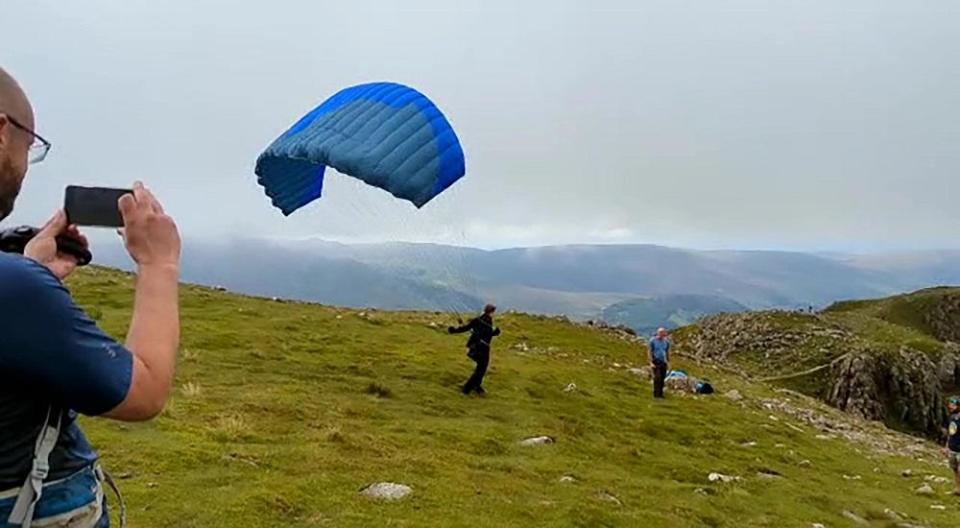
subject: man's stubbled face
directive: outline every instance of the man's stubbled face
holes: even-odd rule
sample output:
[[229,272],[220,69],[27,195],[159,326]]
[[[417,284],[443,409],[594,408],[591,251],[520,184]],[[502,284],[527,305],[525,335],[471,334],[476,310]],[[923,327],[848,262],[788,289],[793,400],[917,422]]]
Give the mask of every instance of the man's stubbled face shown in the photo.
[[11,214],[14,208],[14,204],[22,185],[22,182],[26,172],[25,167],[18,167],[11,158],[11,156],[0,156],[0,222]]

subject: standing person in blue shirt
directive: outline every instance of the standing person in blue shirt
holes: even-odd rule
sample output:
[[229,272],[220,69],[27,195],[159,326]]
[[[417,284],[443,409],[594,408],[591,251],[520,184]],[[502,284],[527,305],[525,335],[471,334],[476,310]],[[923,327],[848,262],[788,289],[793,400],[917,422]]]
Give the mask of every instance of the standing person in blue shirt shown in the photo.
[[669,365],[671,344],[666,329],[660,327],[657,331],[655,336],[649,342],[649,353],[650,365],[653,371],[654,383],[654,398],[660,399],[664,398],[664,385]]
[[[149,420],[160,412],[167,401],[173,377],[179,337],[178,286],[180,239],[173,221],[143,184],[138,183],[118,202],[125,226],[121,232],[125,245],[137,268],[133,313],[125,343],[121,344],[106,334],[76,305],[62,282],[77,266],[75,258],[57,250],[56,236],[67,236],[86,247],[86,240],[75,226],[68,225],[64,212],[58,211],[26,246],[23,255],[0,254],[0,527],[67,526],[74,528],[101,528],[110,526],[103,489],[104,475],[95,452],[76,422],[78,413],[125,421]],[[18,83],[0,67],[0,221],[10,214],[30,164],[43,161],[51,145],[35,132],[34,111]]]
[[948,458],[949,465],[954,475],[955,485],[954,495],[960,496],[960,397],[952,396],[948,403],[947,434],[947,441],[944,451]]

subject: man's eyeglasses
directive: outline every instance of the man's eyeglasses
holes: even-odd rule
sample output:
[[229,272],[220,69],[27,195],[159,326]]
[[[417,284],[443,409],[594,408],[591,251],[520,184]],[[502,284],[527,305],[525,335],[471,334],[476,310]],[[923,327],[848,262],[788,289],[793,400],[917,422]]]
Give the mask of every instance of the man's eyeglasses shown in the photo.
[[9,115],[5,115],[11,124],[29,134],[33,137],[33,141],[29,148],[29,155],[28,160],[30,164],[39,163],[45,159],[52,146],[50,142],[45,139],[29,128],[23,125]]

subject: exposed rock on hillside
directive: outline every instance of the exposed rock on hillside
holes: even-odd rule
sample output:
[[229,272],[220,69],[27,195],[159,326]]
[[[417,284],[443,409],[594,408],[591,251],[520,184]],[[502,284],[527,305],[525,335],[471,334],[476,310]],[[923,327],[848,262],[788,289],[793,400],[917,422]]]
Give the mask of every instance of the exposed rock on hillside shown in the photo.
[[922,312],[921,317],[924,323],[930,330],[934,337],[942,341],[948,341],[960,343],[960,293],[955,291],[937,296]]
[[832,371],[833,385],[827,399],[829,403],[840,409],[866,419],[875,420],[880,420],[884,417],[885,412],[880,395],[883,373],[883,368],[874,356],[865,352],[858,352],[845,357],[835,364]]
[[838,408],[867,419],[884,420],[891,418],[917,431],[932,433],[938,432],[943,416],[942,403],[943,389],[937,376],[938,368],[929,357],[921,352],[903,347],[897,354],[890,356],[881,353],[857,352],[843,358],[832,367],[831,378],[832,387],[826,401]]
[[413,490],[407,485],[388,482],[380,482],[368,486],[361,490],[361,495],[375,499],[387,501],[394,501],[399,500],[411,494]]
[[851,332],[826,321],[819,316],[790,312],[770,311],[741,314],[724,314],[704,318],[697,327],[697,331],[687,339],[687,351],[693,353],[700,359],[723,362],[732,354],[752,353],[761,355],[764,359],[774,359],[781,353],[797,349],[812,349],[825,356],[835,356],[847,352],[856,346],[856,336]]
[[960,347],[946,344],[942,355],[926,353],[907,346],[868,339],[855,333],[828,316],[779,311],[743,314],[726,314],[706,318],[683,337],[681,344],[684,352],[706,361],[724,365],[764,379],[798,387],[805,393],[822,399],[840,409],[869,420],[881,420],[893,425],[932,435],[938,434],[943,412],[942,403],[944,388],[953,388],[960,379]]
[[937,375],[941,383],[947,388],[954,388],[960,386],[960,345],[953,343],[947,343],[944,353],[939,362]]

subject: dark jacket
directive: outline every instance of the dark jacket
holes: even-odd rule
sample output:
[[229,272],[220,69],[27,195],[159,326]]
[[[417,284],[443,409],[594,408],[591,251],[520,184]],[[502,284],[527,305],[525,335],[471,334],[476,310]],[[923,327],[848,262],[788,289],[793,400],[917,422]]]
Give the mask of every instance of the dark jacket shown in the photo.
[[960,453],[960,412],[949,415],[946,422],[947,428],[947,436],[948,448],[955,453]]
[[447,330],[452,334],[470,331],[471,335],[467,343],[467,348],[473,348],[479,345],[484,347],[489,348],[493,337],[499,336],[501,332],[499,328],[494,327],[492,318],[487,315],[482,315],[471,320],[466,324],[459,327],[451,327]]

